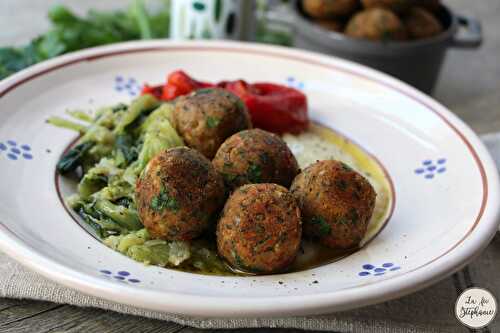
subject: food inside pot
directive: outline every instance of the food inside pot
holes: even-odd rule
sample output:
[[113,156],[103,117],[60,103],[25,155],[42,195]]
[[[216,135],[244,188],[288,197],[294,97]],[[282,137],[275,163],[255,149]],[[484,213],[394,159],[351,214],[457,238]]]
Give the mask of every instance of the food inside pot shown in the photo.
[[441,17],[440,12],[441,7],[440,0],[301,0],[300,8],[304,14],[321,28],[331,31],[343,33],[353,38],[375,41],[408,41],[426,39],[436,36],[443,32],[447,25]]

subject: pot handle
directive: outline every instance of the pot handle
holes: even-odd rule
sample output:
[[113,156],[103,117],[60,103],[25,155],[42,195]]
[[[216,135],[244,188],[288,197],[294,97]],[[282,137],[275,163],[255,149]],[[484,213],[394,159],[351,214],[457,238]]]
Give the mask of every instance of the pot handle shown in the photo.
[[458,32],[453,36],[452,43],[452,47],[461,48],[478,48],[482,43],[482,29],[480,21],[476,19],[459,15],[457,17],[459,27],[459,31],[463,31],[463,33]]

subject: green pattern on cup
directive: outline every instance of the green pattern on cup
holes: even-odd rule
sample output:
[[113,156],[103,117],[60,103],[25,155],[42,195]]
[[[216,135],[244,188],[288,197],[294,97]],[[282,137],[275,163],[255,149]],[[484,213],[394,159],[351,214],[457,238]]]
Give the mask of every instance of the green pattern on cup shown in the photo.
[[207,8],[206,7],[204,3],[198,1],[194,1],[193,4],[193,8],[198,11],[202,12],[203,11]]
[[[253,17],[252,2],[247,0],[171,0],[171,21],[170,28],[171,38],[176,39],[216,39],[220,38],[233,39],[237,39],[244,38],[250,30],[252,18],[244,19],[245,15]],[[247,22],[244,26],[241,22]]]
[[221,0],[215,0],[214,13],[214,17],[216,22],[219,22],[222,15],[223,7],[223,1]]

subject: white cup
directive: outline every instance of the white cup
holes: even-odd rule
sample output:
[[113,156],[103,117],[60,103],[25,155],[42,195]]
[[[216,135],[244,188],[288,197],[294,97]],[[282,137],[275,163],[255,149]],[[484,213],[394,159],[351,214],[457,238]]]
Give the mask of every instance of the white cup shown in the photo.
[[255,29],[255,1],[251,0],[171,0],[171,9],[170,37],[177,40],[190,39],[227,39],[248,40],[252,39]]

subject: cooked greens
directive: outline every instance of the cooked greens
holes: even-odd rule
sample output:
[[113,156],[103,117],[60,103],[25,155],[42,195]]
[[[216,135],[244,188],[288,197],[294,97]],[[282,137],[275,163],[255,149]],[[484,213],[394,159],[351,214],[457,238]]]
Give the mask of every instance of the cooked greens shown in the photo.
[[[51,117],[48,122],[57,126],[77,130],[81,135],[77,143],[62,156],[57,166],[58,173],[65,175],[73,173],[79,178],[76,194],[68,198],[68,204],[88,223],[92,226],[101,237],[112,235],[122,235],[142,228],[135,205],[134,196],[135,180],[152,156],[161,150],[183,145],[183,141],[172,128],[168,118],[173,109],[169,103],[161,105],[152,95],[144,95],[133,101],[128,107],[123,105],[103,108],[97,111],[95,117],[80,111],[67,112],[76,122],[57,117]],[[84,124],[76,121],[84,121]]]
[[[151,158],[165,149],[183,145],[183,141],[172,126],[170,121],[173,107],[170,103],[162,104],[151,95],[145,95],[136,99],[128,106],[123,104],[102,108],[93,115],[80,111],[71,111],[67,113],[73,120],[53,116],[47,121],[56,126],[80,132],[81,136],[74,146],[64,153],[57,165],[57,170],[61,175],[78,177],[77,193],[66,199],[67,203],[87,224],[91,226],[107,246],[143,263],[162,266],[175,266],[191,271],[224,274],[227,270],[212,248],[201,239],[193,242],[171,241],[152,239],[140,221],[136,207],[134,193],[136,180]],[[176,210],[177,202],[169,197],[167,189],[163,189],[155,202],[158,210],[167,209]]]
[[57,165],[57,171],[61,174],[65,174],[69,172],[74,171],[81,165],[83,157],[87,152],[95,143],[90,141],[81,143],[68,151],[68,152],[64,154],[60,160]]

